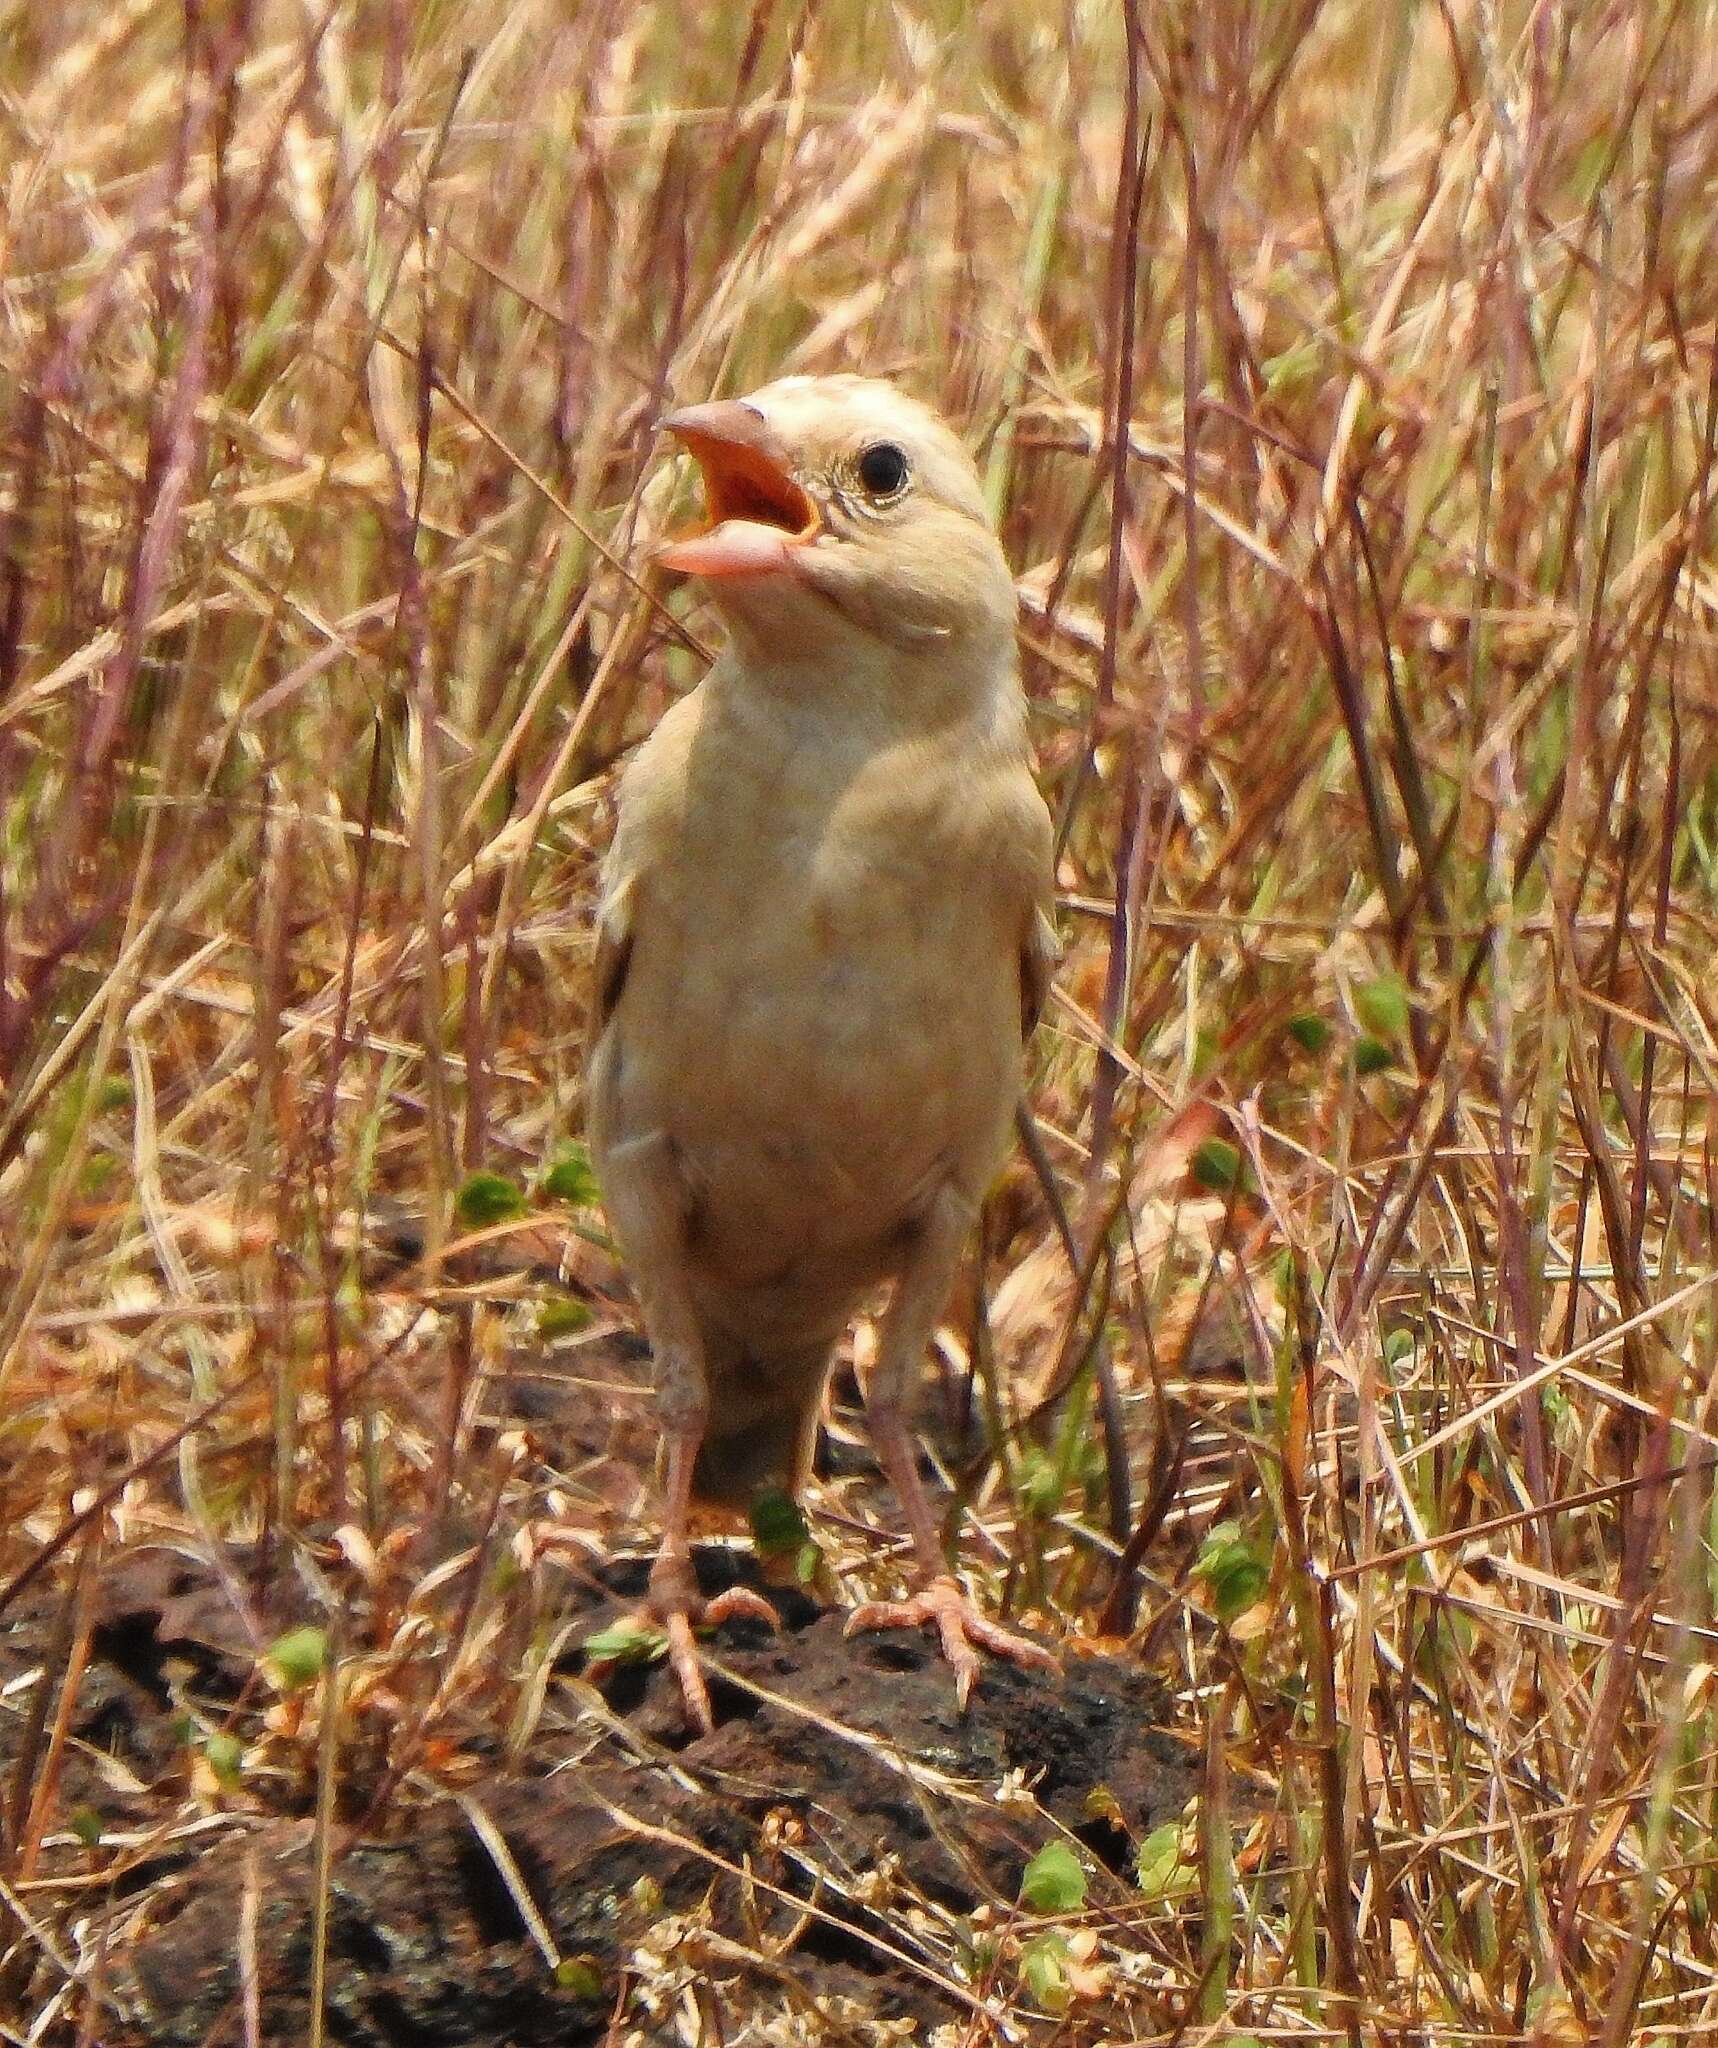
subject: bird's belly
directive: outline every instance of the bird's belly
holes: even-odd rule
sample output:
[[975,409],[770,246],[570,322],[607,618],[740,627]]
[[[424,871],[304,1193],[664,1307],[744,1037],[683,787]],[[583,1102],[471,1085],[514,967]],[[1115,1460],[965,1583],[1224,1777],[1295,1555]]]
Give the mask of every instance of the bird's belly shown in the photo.
[[681,958],[663,1117],[692,1196],[692,1250],[702,1263],[735,1277],[785,1275],[819,1262],[852,1267],[855,1286],[888,1269],[892,1251],[938,1184],[951,1176],[977,1199],[1003,1148],[1019,1086],[1018,998],[993,948],[912,948],[938,963],[926,973],[894,943],[868,948],[863,933],[819,934],[814,921],[778,921],[776,944]]

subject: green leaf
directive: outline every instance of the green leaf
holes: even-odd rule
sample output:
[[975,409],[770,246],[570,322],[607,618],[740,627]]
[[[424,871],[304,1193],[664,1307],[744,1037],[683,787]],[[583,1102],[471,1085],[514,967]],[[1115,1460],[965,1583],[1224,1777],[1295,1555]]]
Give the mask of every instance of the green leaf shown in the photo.
[[1100,1782],[1088,1788],[1083,1800],[1083,1810],[1089,1819],[1106,1821],[1119,1830],[1126,1832],[1126,1819],[1120,1803],[1108,1785]]
[[1376,1038],[1398,1041],[1406,1034],[1409,1014],[1409,997],[1406,985],[1400,976],[1391,974],[1376,978],[1359,986],[1354,993],[1355,1010],[1365,1030]]
[[217,1732],[209,1736],[204,1745],[204,1755],[219,1782],[228,1789],[235,1787],[240,1781],[244,1755],[244,1746],[241,1740],[230,1733]]
[[1415,1348],[1414,1332],[1406,1329],[1396,1329],[1384,1338],[1383,1353],[1386,1363],[1394,1365],[1411,1356]]
[[1374,1037],[1366,1036],[1356,1040],[1353,1053],[1355,1072],[1361,1076],[1369,1076],[1384,1071],[1395,1064],[1396,1056],[1391,1046]]
[[1320,376],[1323,360],[1323,337],[1317,334],[1297,340],[1287,349],[1264,359],[1259,366],[1267,394],[1279,398],[1297,389],[1309,386]]
[[1172,1889],[1181,1866],[1181,1831],[1178,1823],[1170,1822],[1153,1829],[1137,1846],[1135,1856],[1135,1877],[1139,1889],[1147,1898],[1160,1898]]
[[1054,1515],[1061,1504],[1063,1488],[1061,1475],[1054,1460],[1039,1446],[1031,1446],[1020,1456],[1019,1479],[1021,1495],[1025,1505],[1033,1514],[1046,1519]]
[[1071,1848],[1064,1841],[1054,1840],[1047,1844],[1027,1864],[1021,1880],[1020,1902],[1031,1910],[1044,1913],[1074,1913],[1083,1907],[1087,1886],[1086,1872]]
[[604,1983],[600,1962],[595,1956],[587,1953],[562,1959],[556,1966],[553,1974],[556,1985],[583,2000],[595,2000],[603,1997]]
[[582,1647],[588,1659],[594,1661],[645,1662],[659,1659],[667,1654],[668,1640],[665,1631],[628,1617],[586,1638]]
[[1289,1019],[1286,1028],[1290,1036],[1305,1051],[1315,1056],[1323,1053],[1328,1046],[1332,1033],[1332,1025],[1322,1016],[1313,1012],[1302,1012]]
[[1047,1931],[1034,1937],[1022,1947],[1020,1968],[1022,1979],[1030,1995],[1042,2010],[1053,2013],[1063,2012],[1071,2001],[1072,1992],[1069,1977],[1070,1953],[1065,1939],[1059,1932]]
[[490,1171],[479,1171],[469,1175],[458,1191],[455,1207],[457,1221],[466,1229],[480,1229],[500,1223],[523,1213],[526,1207],[524,1192],[506,1176]]
[[544,1303],[538,1311],[536,1326],[538,1337],[548,1340],[582,1331],[594,1321],[592,1310],[584,1303],[575,1299],[561,1299]]
[[814,1582],[823,1563],[821,1550],[813,1539],[802,1545],[795,1558],[794,1576],[797,1584],[803,1588],[810,1587]]
[[750,1526],[755,1547],[760,1558],[771,1559],[791,1553],[796,1555],[811,1537],[804,1513],[791,1495],[778,1487],[759,1493],[750,1507]]
[[542,1194],[576,1208],[594,1207],[600,1198],[597,1179],[587,1148],[574,1144],[562,1150],[543,1175],[539,1184]]
[[1269,1560],[1255,1543],[1243,1534],[1239,1524],[1231,1521],[1216,1525],[1206,1538],[1195,1567],[1196,1574],[1208,1584],[1219,1618],[1229,1621],[1255,1603],[1263,1594],[1269,1582]]
[[270,1647],[263,1659],[264,1666],[277,1688],[282,1691],[298,1690],[310,1685],[324,1670],[328,1662],[329,1647],[326,1631],[313,1626],[304,1626],[282,1634]]
[[975,1928],[969,1920],[955,1923],[957,1944],[965,1964],[965,1973],[969,1982],[980,1981],[988,1977],[998,1964],[1002,1946],[1000,1937],[992,1931]]
[[1241,1156],[1237,1147],[1226,1139],[1210,1136],[1195,1149],[1191,1164],[1193,1178],[1201,1186],[1214,1191],[1226,1191],[1237,1184],[1241,1171]]
[[76,1809],[68,1816],[67,1825],[72,1834],[85,1848],[96,1848],[101,1841],[104,1830],[103,1817],[92,1807],[84,1806]]

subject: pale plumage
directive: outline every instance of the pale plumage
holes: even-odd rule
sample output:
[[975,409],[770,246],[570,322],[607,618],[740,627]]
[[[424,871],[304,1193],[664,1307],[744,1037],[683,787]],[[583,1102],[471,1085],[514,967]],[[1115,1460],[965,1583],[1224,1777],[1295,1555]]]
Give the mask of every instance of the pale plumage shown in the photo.
[[709,1721],[690,1625],[707,1617],[692,1583],[685,1517],[693,1493],[742,1505],[758,1487],[802,1481],[832,1348],[868,1287],[895,1282],[866,1399],[871,1433],[911,1524],[927,1591],[913,1601],[860,1611],[856,1623],[935,1619],[965,1695],[978,1664],[970,1642],[1040,1662],[1046,1655],[982,1620],[948,1577],[907,1437],[906,1408],[976,1208],[1004,1152],[1021,1086],[1021,1047],[1053,961],[1049,818],[1029,772],[1015,655],[1013,588],[968,456],[935,414],[885,384],[854,378],[793,378],[738,401],[690,409],[666,422],[699,457],[713,520],[708,531],[661,551],[668,565],[706,578],[729,629],[729,645],[698,689],[667,713],[624,774],[603,893],[589,1123],[611,1221],[631,1267],[654,1354],[666,1452],[664,1541],[651,1587],[693,1715]]

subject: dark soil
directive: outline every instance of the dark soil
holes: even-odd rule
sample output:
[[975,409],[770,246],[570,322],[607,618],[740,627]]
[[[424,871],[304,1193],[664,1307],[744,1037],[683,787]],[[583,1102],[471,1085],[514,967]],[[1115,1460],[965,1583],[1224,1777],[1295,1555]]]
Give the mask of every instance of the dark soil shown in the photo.
[[[600,1700],[571,1657],[520,1771],[462,1784],[460,1800],[406,1783],[370,1831],[343,1841],[330,1884],[324,2039],[343,2048],[497,2048],[681,2039],[674,2016],[688,1998],[705,2009],[709,2039],[734,2039],[747,2015],[779,2012],[791,2038],[864,2038],[875,2021],[959,2022],[982,1992],[956,1982],[937,1910],[964,1916],[987,1902],[1006,1922],[1025,1861],[1062,1824],[1086,1845],[1096,1901],[1125,1901],[1132,1840],[1184,1809],[1194,1778],[1155,1681],[1118,1658],[1071,1656],[1060,1680],[991,1664],[964,1719],[927,1637],[897,1632],[844,1641],[841,1616],[779,1591],[782,1633],[736,1623],[709,1642],[718,1728],[690,1741],[663,1665],[603,1669]],[[304,1812],[241,1816],[130,1862],[120,1897],[99,1901],[126,1937],[106,1955],[105,2048],[245,2041],[240,1954],[256,1958],[255,2016],[265,2043],[308,2039],[315,1825]],[[111,1827],[143,1824],[183,1765],[182,1702],[236,1699],[254,1671],[253,1634],[299,1618],[258,1594],[246,1627],[232,1621],[234,1584],[175,1554],[142,1552],[105,1589],[64,1783],[64,1811],[87,1799]],[[643,1560],[619,1560],[598,1582],[568,1583],[568,1602],[597,1628],[642,1590]],[[47,1654],[48,1606],[13,1614],[0,1640],[0,1685]],[[0,1767],[10,1777],[28,1714],[0,1714]],[[700,1557],[713,1588],[736,1570],[734,1552]]]

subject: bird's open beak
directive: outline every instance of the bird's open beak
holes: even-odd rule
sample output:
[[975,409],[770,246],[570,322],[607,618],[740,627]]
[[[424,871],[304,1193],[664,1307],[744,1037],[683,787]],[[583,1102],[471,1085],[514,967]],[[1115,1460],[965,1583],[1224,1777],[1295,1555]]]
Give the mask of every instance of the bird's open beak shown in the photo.
[[703,530],[658,548],[655,559],[666,568],[693,575],[725,577],[766,574],[790,567],[792,549],[816,537],[821,525],[815,504],[793,477],[787,449],[755,408],[730,399],[682,408],[661,419],[659,427],[678,436],[700,466],[709,516]]

